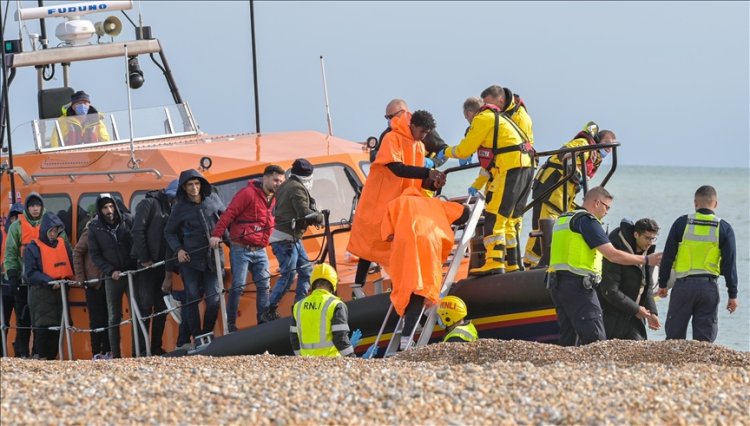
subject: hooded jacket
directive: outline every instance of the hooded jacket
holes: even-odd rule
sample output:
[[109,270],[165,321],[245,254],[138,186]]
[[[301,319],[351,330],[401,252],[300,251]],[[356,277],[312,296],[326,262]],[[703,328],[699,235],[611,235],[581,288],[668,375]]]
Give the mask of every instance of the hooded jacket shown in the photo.
[[[6,251],[5,250],[4,269],[9,279],[12,279],[11,275],[15,274],[16,277],[20,277],[23,265],[23,260],[21,256],[22,234],[21,221],[17,220],[9,226],[7,237],[7,242],[4,242]],[[32,192],[26,198],[24,206],[28,206],[30,200],[37,198],[42,204],[42,210],[39,218],[33,220],[27,209],[29,208],[24,207],[22,215],[32,226],[37,227],[41,224],[41,220],[44,216],[46,212],[42,196],[36,192]],[[67,236],[63,230],[62,236],[67,242]],[[19,219],[22,217],[19,214]]]
[[75,276],[77,281],[85,281],[102,277],[102,272],[94,263],[89,253],[88,244],[88,228],[90,220],[86,225],[77,242],[73,250],[73,261]]
[[[289,235],[291,235],[296,239],[300,239],[309,225],[315,224],[320,225],[323,223],[323,216],[317,210],[315,201],[303,184],[296,175],[291,175],[278,189],[275,196],[276,200],[276,205],[273,212],[275,219],[275,229]],[[305,217],[314,213],[319,213],[312,219],[304,220]],[[295,219],[295,225],[293,229],[291,221]]]
[[[603,317],[606,335],[608,339],[646,340],[646,334],[645,321],[634,317],[641,305],[654,314],[658,313],[654,299],[650,281],[653,265],[647,267],[647,274],[644,275],[643,265],[625,266],[610,262],[605,258],[603,262],[603,270],[602,281],[597,291],[603,312]],[[615,248],[626,252],[640,255],[644,254],[635,252],[637,248],[634,233],[634,226],[630,221],[623,219],[619,227],[614,229],[609,235],[610,241]],[[656,249],[652,244],[645,254],[652,254]],[[643,289],[639,300],[636,304],[642,285]]]
[[[179,187],[177,191],[177,201],[173,207],[164,231],[164,236],[169,247],[175,254],[182,250],[188,252],[190,256],[189,266],[202,272],[207,269],[214,270],[215,266],[211,256],[212,250],[208,244],[211,233],[224,209],[223,201],[213,192],[211,184],[197,171],[193,169],[182,171],[179,178]],[[201,203],[195,203],[189,199],[184,189],[184,183],[195,178],[199,179],[201,183],[200,193],[201,197]]]
[[164,238],[164,230],[171,211],[171,206],[167,195],[163,189],[147,192],[146,196],[136,207],[132,231],[133,242],[131,255],[140,263],[147,261],[159,262],[165,259],[168,246]]
[[[120,204],[110,197],[104,197],[100,194],[96,200],[97,216],[88,224],[88,251],[95,265],[101,270],[105,277],[110,277],[114,271],[125,271],[135,268],[135,262],[130,255],[132,244],[132,215],[128,212],[123,212]],[[108,224],[101,214],[101,208],[108,202],[113,202],[115,206],[115,218],[113,224]]]
[[[54,279],[44,273],[41,252],[38,244],[44,244],[51,247],[57,247],[58,240],[50,241],[47,237],[47,231],[54,227],[64,227],[62,220],[56,215],[52,213],[45,213],[41,219],[40,234],[38,239],[31,242],[24,251],[24,275],[29,285],[29,308],[31,313],[32,325],[36,327],[45,327],[59,325],[61,321],[62,311],[62,297],[59,289],[56,290],[46,284]],[[72,251],[67,241],[62,240],[66,247],[69,265],[72,265]]]

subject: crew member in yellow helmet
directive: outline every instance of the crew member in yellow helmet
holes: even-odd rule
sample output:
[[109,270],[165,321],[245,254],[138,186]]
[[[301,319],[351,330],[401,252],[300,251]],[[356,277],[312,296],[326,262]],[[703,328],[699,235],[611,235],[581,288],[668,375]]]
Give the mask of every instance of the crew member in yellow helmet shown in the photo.
[[[311,272],[312,293],[296,303],[293,308],[290,329],[290,340],[295,355],[308,356],[327,356],[331,357],[344,356],[355,357],[353,345],[349,338],[348,311],[346,306],[335,294],[338,281],[337,273],[329,264],[323,263],[315,266]],[[359,340],[360,332],[356,330],[351,340]]]
[[446,335],[443,342],[472,342],[478,340],[478,333],[475,327],[470,321],[465,319],[467,315],[467,309],[463,300],[455,296],[447,296],[441,299],[437,314],[440,322],[446,329]]
[[718,276],[723,274],[728,293],[727,311],[731,314],[737,310],[738,278],[736,267],[736,243],[733,229],[729,223],[716,216],[715,211],[718,205],[717,193],[714,187],[706,185],[697,189],[694,200],[695,213],[679,217],[671,227],[665,246],[664,254],[660,267],[658,296],[668,297],[667,282],[673,269],[677,278],[674,285],[669,303],[665,329],[667,339],[685,339],[688,323],[692,319],[692,335],[694,340],[713,342],[717,338],[718,326],[718,307],[719,301]]
[[560,331],[559,343],[563,346],[582,345],[606,339],[602,310],[595,289],[601,279],[602,263],[602,256],[606,257],[610,262],[622,265],[654,265],[661,260],[662,252],[646,255],[635,255],[615,248],[610,241],[601,224],[601,220],[611,208],[613,197],[604,187],[595,187],[588,191],[584,197],[582,209],[566,213],[560,216],[555,224],[551,245],[550,264],[548,270],[548,289],[555,305]]
[[[533,230],[532,234],[536,234],[540,228],[539,220],[544,219],[556,219],[564,212],[575,209],[575,197],[581,188],[581,181],[592,179],[605,158],[613,148],[606,147],[596,150],[583,152],[585,168],[581,167],[577,154],[575,159],[571,153],[566,153],[550,156],[537,172],[532,187],[532,198],[536,200],[561,180],[568,173],[563,168],[564,160],[568,159],[570,167],[575,160],[576,171],[571,179],[543,198],[541,202],[535,205],[532,210],[532,222]],[[591,120],[584,127],[571,141],[563,145],[560,149],[583,147],[592,145],[617,143],[616,136],[611,130],[599,130],[599,126]],[[527,239],[523,261],[526,268],[536,267],[542,256],[541,240],[535,236]],[[567,199],[563,201],[564,193],[567,188]]]

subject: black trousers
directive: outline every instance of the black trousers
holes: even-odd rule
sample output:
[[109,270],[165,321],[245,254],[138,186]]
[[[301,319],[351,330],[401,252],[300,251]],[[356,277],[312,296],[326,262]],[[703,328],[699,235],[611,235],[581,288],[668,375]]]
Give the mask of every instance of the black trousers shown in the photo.
[[[104,283],[97,289],[90,287],[86,288],[85,292],[89,321],[89,328],[93,329],[107,327],[108,323],[108,318],[106,294]],[[92,351],[92,355],[101,354],[111,352],[108,334],[106,329],[99,332],[91,332],[90,335]]]
[[46,329],[37,328],[34,333],[35,339],[35,348],[37,351],[40,359],[55,360],[58,354],[60,332]]
[[[136,281],[135,286],[136,296],[140,314],[145,317],[157,312],[163,311],[166,307],[163,298],[161,286],[165,276],[165,269],[163,265],[162,266],[144,271],[134,277]],[[163,353],[162,344],[162,338],[165,327],[166,319],[166,315],[161,315],[153,318],[153,321],[149,320],[144,321],[145,328],[151,332],[151,353],[158,355]],[[145,355],[145,340],[139,328],[139,340],[141,352]]]
[[28,287],[24,285],[20,286],[15,298],[16,326],[25,328],[27,329],[17,329],[16,339],[13,345],[15,353],[17,357],[28,357],[30,354],[29,348],[31,339],[31,330],[28,328],[31,327],[31,314],[28,305]]

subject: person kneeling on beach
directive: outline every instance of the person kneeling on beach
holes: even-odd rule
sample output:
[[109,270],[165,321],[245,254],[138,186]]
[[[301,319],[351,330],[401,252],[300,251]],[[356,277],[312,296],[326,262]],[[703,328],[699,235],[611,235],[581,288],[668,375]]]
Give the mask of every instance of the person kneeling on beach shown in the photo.
[[[335,269],[327,263],[315,265],[311,273],[312,291],[310,295],[299,301],[293,306],[290,330],[290,340],[295,355],[308,356],[321,356],[336,357],[341,356],[356,357],[353,347],[362,335],[358,330],[353,333],[351,341],[349,337],[348,312],[346,305],[335,295],[338,279]],[[326,337],[321,341],[321,335]]]
[[463,300],[456,296],[447,296],[441,299],[437,312],[438,320],[446,330],[446,334],[444,338],[443,342],[472,342],[478,340],[478,333],[475,327],[470,321],[465,319],[467,315],[467,310],[466,305]]

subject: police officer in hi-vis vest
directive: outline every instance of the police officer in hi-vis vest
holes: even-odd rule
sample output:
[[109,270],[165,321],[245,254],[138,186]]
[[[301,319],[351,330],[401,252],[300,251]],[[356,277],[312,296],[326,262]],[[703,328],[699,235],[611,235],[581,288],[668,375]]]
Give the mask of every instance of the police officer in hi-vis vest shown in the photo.
[[584,195],[583,209],[565,213],[559,217],[555,223],[551,245],[550,264],[548,270],[548,288],[555,305],[560,329],[560,344],[564,346],[582,345],[606,339],[602,311],[595,289],[601,279],[602,267],[602,256],[606,257],[610,262],[625,265],[656,265],[661,259],[662,253],[653,253],[649,255],[637,255],[616,249],[611,243],[601,224],[601,220],[610,209],[613,197],[604,187],[594,187]]
[[716,338],[718,329],[717,320],[719,298],[718,275],[724,276],[728,294],[727,310],[732,314],[738,307],[737,298],[736,243],[733,229],[729,223],[715,215],[714,211],[718,204],[717,192],[714,187],[706,185],[697,189],[694,200],[695,213],[682,216],[673,223],[666,242],[663,258],[660,267],[658,296],[667,297],[669,293],[667,286],[673,269],[676,278],[669,303],[665,329],[667,339],[685,339],[688,323],[692,316],[693,340],[713,342]]
[[312,291],[309,296],[295,303],[292,312],[290,331],[290,340],[295,355],[308,356],[325,356],[334,357],[341,356],[356,357],[353,347],[362,335],[358,330],[353,333],[351,343],[349,338],[348,311],[346,306],[335,294],[338,278],[336,271],[329,264],[317,264],[313,269],[311,275]]

